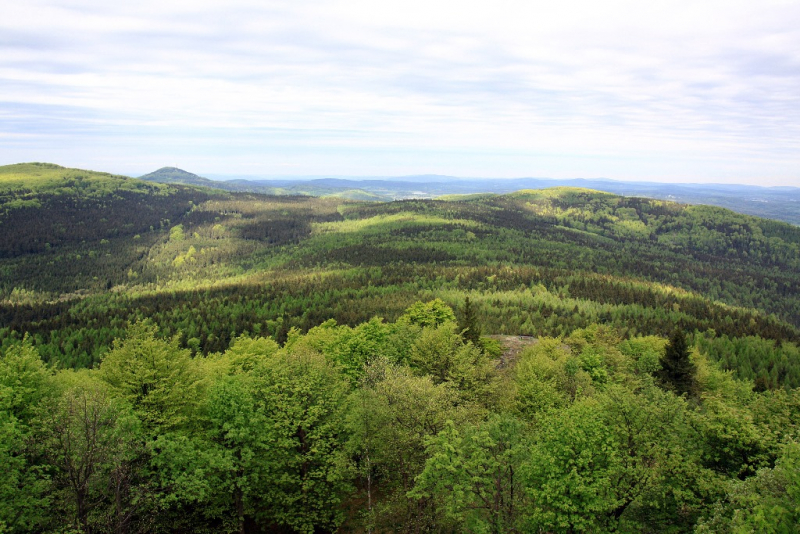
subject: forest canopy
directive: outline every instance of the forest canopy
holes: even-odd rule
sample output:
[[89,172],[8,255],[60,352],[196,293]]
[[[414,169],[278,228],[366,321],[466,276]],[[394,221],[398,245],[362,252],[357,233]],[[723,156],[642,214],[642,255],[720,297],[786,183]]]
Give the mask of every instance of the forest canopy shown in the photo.
[[800,381],[800,228],[723,210],[568,188],[385,203],[227,192],[176,184],[165,185],[45,164],[0,167],[0,466],[0,532],[685,532],[789,532],[798,522]]
[[150,321],[132,324],[96,369],[76,371],[47,368],[28,339],[5,348],[0,359],[2,438],[0,453],[6,473],[1,486],[0,525],[9,532],[59,532],[68,527],[83,532],[318,531],[587,532],[695,531],[699,532],[782,531],[797,522],[799,402],[798,389],[755,392],[751,381],[736,379],[696,348],[689,348],[691,392],[679,392],[661,372],[676,341],[652,335],[623,338],[616,329],[595,324],[567,335],[534,339],[505,359],[466,340],[452,310],[439,301],[413,305],[393,323],[376,319],[351,327],[328,321],[304,333],[291,328],[283,347],[270,338],[239,336],[226,351],[192,358],[176,339],[163,339]]
[[769,387],[800,386],[794,353],[800,334],[800,228],[715,208],[625,197],[584,189],[564,188],[438,200],[359,203],[336,198],[276,197],[154,183],[43,164],[22,164],[0,168],[0,268],[0,345],[20,340],[26,333],[48,363],[77,368],[96,366],[130,322],[151,318],[167,338],[177,336],[180,346],[202,354],[224,351],[240,334],[283,338],[292,326],[305,331],[330,319],[352,327],[378,314],[394,321],[411,303],[439,298],[453,308],[469,298],[485,333],[559,336],[594,323],[613,325],[626,335],[670,335],[677,325],[691,337],[702,333],[711,357],[722,359],[725,367]]

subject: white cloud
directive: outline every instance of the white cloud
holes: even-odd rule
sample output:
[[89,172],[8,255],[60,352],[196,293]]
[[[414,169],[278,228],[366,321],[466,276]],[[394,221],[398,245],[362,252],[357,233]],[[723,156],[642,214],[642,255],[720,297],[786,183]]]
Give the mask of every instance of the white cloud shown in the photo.
[[[800,8],[793,2],[642,1],[566,2],[445,2],[440,0],[292,2],[147,1],[132,3],[34,0],[0,5],[0,114],[15,118],[0,125],[0,134],[20,136],[11,148],[0,148],[0,157],[10,163],[33,153],[40,160],[65,153],[94,167],[87,146],[118,172],[147,171],[131,162],[130,154],[173,154],[199,172],[220,172],[244,161],[263,175],[286,163],[286,150],[301,156],[289,162],[298,173],[396,174],[410,172],[499,175],[604,176],[615,178],[642,178],[677,179],[750,181],[800,184]],[[188,139],[202,138],[202,158]]]

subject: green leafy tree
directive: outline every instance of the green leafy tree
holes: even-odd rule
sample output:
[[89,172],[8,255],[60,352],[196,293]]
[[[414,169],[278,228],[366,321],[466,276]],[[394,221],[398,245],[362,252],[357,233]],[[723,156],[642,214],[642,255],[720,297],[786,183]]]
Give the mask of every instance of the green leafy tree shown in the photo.
[[298,339],[297,343],[304,345],[322,353],[331,361],[338,365],[355,384],[362,377],[366,367],[379,358],[385,358],[397,362],[407,359],[412,337],[418,334],[418,328],[405,323],[385,323],[381,318],[376,317],[353,328],[344,325],[340,326],[333,320],[329,320],[312,329],[304,336]]
[[254,338],[247,336],[240,336],[233,341],[227,351],[216,360],[222,362],[227,372],[231,374],[242,373],[247,374],[264,365],[268,358],[272,357],[280,348],[276,342],[269,338],[258,337]]
[[526,511],[527,497],[523,483],[522,467],[527,458],[530,447],[524,423],[508,415],[493,415],[487,422],[476,425],[468,425],[460,430],[451,422],[436,436],[428,441],[427,449],[428,457],[424,470],[416,479],[416,484],[410,495],[415,497],[440,500],[447,516],[458,523],[466,532],[490,532],[494,534],[522,531],[521,518]]
[[631,371],[638,376],[643,376],[654,375],[660,370],[661,366],[660,360],[664,350],[666,340],[660,337],[654,336],[647,336],[645,337],[637,337],[631,338],[622,342],[619,347],[622,353],[628,357],[628,363]]
[[488,404],[492,403],[496,387],[494,367],[485,355],[477,347],[470,343],[464,344],[455,322],[446,322],[436,327],[424,327],[411,348],[409,365],[419,373],[430,375],[435,383],[449,383],[467,399]]
[[612,467],[613,436],[600,417],[599,405],[595,399],[587,399],[576,403],[556,417],[545,421],[537,445],[533,450],[529,466],[526,471],[527,478],[526,483],[531,499],[535,505],[530,514],[531,529],[560,532],[582,532],[596,530],[602,526],[601,519],[613,505],[610,498],[610,487],[609,472]]
[[432,528],[436,523],[436,508],[433,499],[412,499],[406,494],[414,487],[414,478],[422,472],[426,461],[425,445],[426,439],[434,436],[444,429],[448,420],[461,424],[478,415],[464,406],[458,393],[450,383],[437,384],[428,376],[414,376],[407,368],[397,367],[379,361],[368,368],[362,388],[353,393],[348,418],[348,425],[351,434],[350,449],[366,463],[368,454],[369,475],[381,481],[381,492],[386,496],[375,507],[371,514],[377,528],[412,532]]
[[594,391],[591,375],[581,368],[578,358],[572,355],[570,349],[562,339],[542,337],[534,344],[523,351],[513,373],[516,390],[516,411],[527,420],[537,421],[553,410],[563,409],[576,399],[592,395]]
[[692,430],[687,421],[684,401],[671,394],[652,387],[638,394],[620,386],[614,386],[606,393],[578,401],[565,410],[553,413],[544,421],[527,470],[527,485],[531,500],[530,528],[559,532],[660,531],[672,524],[691,523],[707,495],[696,495],[692,488],[713,484],[715,478],[698,467],[698,455],[691,443]]
[[27,454],[29,434],[28,428],[14,417],[4,401],[13,395],[8,387],[0,386],[0,532],[35,532],[48,523],[49,500],[46,493],[47,483],[37,465],[32,465]]
[[209,440],[217,446],[222,459],[223,470],[217,472],[216,498],[230,501],[238,532],[245,533],[245,517],[252,517],[263,503],[262,494],[264,488],[270,486],[263,459],[270,456],[271,448],[268,421],[258,406],[243,374],[222,378],[210,388],[205,405],[205,412],[208,423],[206,434]]
[[43,363],[37,351],[32,345],[28,337],[23,342],[12,345],[3,351],[0,357],[0,386],[8,387],[7,392],[3,397],[4,408],[19,421],[27,424],[32,418],[40,401],[45,397],[53,394],[51,380],[52,373]]
[[50,503],[46,492],[48,485],[42,465],[37,465],[30,445],[33,438],[32,424],[38,407],[54,394],[50,371],[43,364],[38,353],[26,339],[23,343],[13,345],[0,353],[0,531],[24,532],[41,530],[48,522]]
[[344,446],[347,439],[344,422],[348,382],[332,364],[328,363],[322,354],[299,347],[296,352],[282,351],[267,359],[264,365],[252,371],[254,383],[253,394],[266,419],[269,452],[261,457],[267,474],[263,479],[261,488],[264,506],[256,513],[260,519],[286,526],[300,532],[312,532],[316,529],[335,529],[344,519],[340,503],[350,489],[351,471]]
[[437,327],[442,325],[447,322],[456,322],[456,318],[455,314],[450,306],[437,297],[436,299],[424,303],[418,301],[406,310],[400,320],[407,321],[421,327]]
[[800,522],[800,446],[796,443],[789,443],[772,471],[760,471],[753,483],[753,491],[757,496],[750,508],[747,502],[742,503],[742,508],[736,511],[733,522],[733,533],[740,534],[751,532],[758,532],[779,534],[795,532]]
[[755,474],[758,469],[769,466],[774,459],[777,447],[769,433],[755,424],[749,408],[715,398],[707,398],[700,409],[693,414],[695,427],[700,431],[696,441],[701,446],[703,463],[706,467],[726,476],[744,479]]
[[200,383],[197,369],[190,356],[190,351],[179,347],[177,338],[168,341],[157,338],[157,326],[144,322],[139,322],[130,326],[126,340],[114,342],[114,347],[106,356],[99,369],[99,376],[114,389],[115,394],[128,401],[147,428],[156,432],[176,429],[186,424],[190,413],[197,404]]
[[233,487],[231,474],[234,470],[230,458],[222,448],[201,434],[189,434],[182,432],[168,432],[159,435],[148,444],[150,456],[147,467],[151,479],[157,490],[157,521],[154,529],[186,531],[197,530],[237,530],[239,525],[236,510],[232,505]]
[[700,521],[695,533],[702,534],[746,534],[754,532],[769,534],[788,534],[796,532],[800,521],[800,445],[793,442],[786,444],[774,467],[760,469],[756,475],[743,481],[736,480],[728,484],[727,499],[719,503],[712,514]]
[[109,386],[84,373],[79,376],[60,375],[59,379],[65,387],[62,394],[43,407],[38,435],[40,452],[52,468],[54,499],[57,509],[66,513],[66,524],[83,532],[107,531],[126,532],[136,514],[146,502],[146,488],[136,486],[132,479],[133,473],[132,467],[141,453],[142,440],[140,423],[124,400],[113,397]]

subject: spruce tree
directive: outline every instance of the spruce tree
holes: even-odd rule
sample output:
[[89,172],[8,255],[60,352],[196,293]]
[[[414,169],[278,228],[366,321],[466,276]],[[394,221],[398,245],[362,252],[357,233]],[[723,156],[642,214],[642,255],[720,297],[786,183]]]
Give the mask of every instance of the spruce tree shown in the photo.
[[687,394],[692,397],[696,392],[696,366],[691,360],[688,346],[684,333],[681,329],[676,329],[665,349],[665,353],[660,360],[661,368],[657,375],[664,387],[673,391],[678,395]]
[[472,342],[475,347],[482,348],[481,339],[481,330],[469,297],[465,297],[465,300],[462,315],[462,321],[459,327],[462,333],[462,337],[465,342]]

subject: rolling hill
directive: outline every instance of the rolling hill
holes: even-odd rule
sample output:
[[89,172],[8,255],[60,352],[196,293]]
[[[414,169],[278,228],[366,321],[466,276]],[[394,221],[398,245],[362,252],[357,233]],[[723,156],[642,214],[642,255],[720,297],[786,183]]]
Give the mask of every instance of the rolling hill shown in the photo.
[[377,315],[393,320],[414,300],[438,297],[455,306],[468,296],[475,304],[488,333],[557,336],[596,322],[615,326],[628,336],[643,333],[666,334],[676,326],[733,338],[752,336],[786,342],[800,341],[800,228],[740,214],[719,208],[619,196],[587,189],[559,188],[520,191],[504,195],[474,195],[365,204],[335,197],[269,196],[149,182],[51,166],[31,165],[0,169],[0,176],[15,176],[16,183],[42,183],[41,187],[6,189],[2,202],[6,207],[0,220],[3,238],[0,242],[0,337],[9,341],[29,332],[49,360],[86,367],[95,364],[131,319],[151,317],[168,333],[181,333],[183,344],[203,353],[223,350],[234,337],[244,332],[274,335],[292,326],[305,330],[332,318],[343,324],[357,324]]
[[[0,167],[0,466],[0,530],[12,532],[624,532],[790,532],[796,524],[800,422],[800,228],[719,208],[632,197],[585,188],[559,187],[385,202],[361,202],[339,198],[233,192],[182,183],[164,184],[44,164]],[[193,180],[185,173],[169,170],[176,181]]]
[[182,183],[215,187],[231,191],[254,192],[268,194],[298,194],[316,196],[335,195],[356,200],[384,201],[419,198],[434,198],[446,195],[487,193],[505,194],[524,189],[539,189],[557,187],[573,187],[593,189],[626,196],[651,198],[691,204],[712,205],[755,216],[780,220],[800,227],[800,187],[766,187],[746,185],[638,182],[627,182],[604,179],[557,179],[535,178],[498,179],[460,178],[438,175],[387,177],[308,177],[301,179],[294,177],[278,177],[269,179],[216,176],[213,182],[178,169],[164,168],[141,178],[166,183]]
[[295,180],[267,181],[257,181],[240,179],[224,180],[210,180],[184,170],[172,167],[165,167],[138,178],[142,180],[158,183],[210,187],[227,191],[257,193],[272,195],[334,196],[354,200],[376,201],[391,200],[391,197],[364,190],[352,183],[333,185],[319,181],[299,181]]

